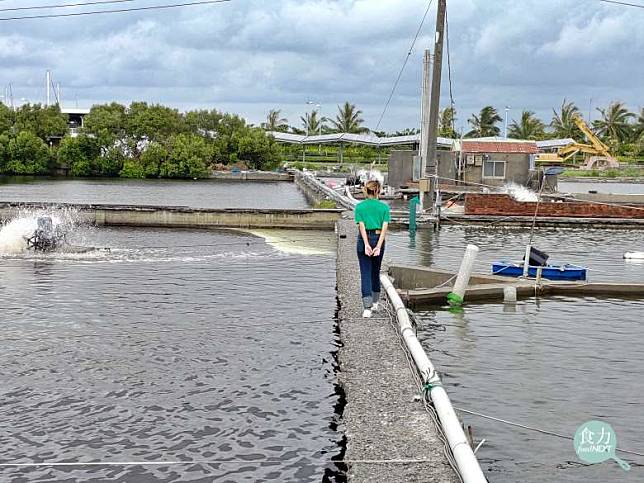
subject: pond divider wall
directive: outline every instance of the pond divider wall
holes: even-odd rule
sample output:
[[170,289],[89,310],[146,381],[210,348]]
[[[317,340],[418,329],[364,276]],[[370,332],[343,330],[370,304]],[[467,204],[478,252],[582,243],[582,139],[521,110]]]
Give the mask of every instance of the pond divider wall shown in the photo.
[[189,228],[267,228],[292,229],[333,230],[337,221],[342,216],[342,210],[336,209],[256,209],[252,208],[202,209],[183,207],[88,204],[23,203],[0,202],[0,220],[12,219],[27,211],[66,209],[78,211],[77,218],[80,223],[95,224],[99,226],[162,227]]

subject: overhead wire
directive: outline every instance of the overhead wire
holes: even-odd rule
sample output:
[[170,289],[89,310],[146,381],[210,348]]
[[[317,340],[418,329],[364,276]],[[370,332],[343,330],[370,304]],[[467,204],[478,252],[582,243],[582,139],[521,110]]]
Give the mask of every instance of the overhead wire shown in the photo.
[[0,17],[0,21],[8,21],[27,20],[53,18],[74,17],[94,15],[131,12],[142,11],[148,11],[170,9],[191,6],[217,4],[230,2],[233,0],[200,0],[198,1],[159,5],[106,10],[99,10],[80,12],[53,14],[47,14],[12,17]]
[[376,126],[375,131],[379,129],[383,119],[390,104],[411,55],[412,55],[414,47],[424,25],[425,21],[434,0],[430,0],[413,39],[402,66],[395,81]]
[[54,9],[88,6],[108,4],[125,3],[133,2],[138,0],[96,0],[98,1],[83,2],[64,4],[54,4],[34,6],[18,7],[14,7],[0,8],[0,12],[19,11],[37,10]]
[[639,8],[644,8],[644,4],[635,4],[633,3],[616,0],[597,0],[603,3],[606,3],[620,5]]

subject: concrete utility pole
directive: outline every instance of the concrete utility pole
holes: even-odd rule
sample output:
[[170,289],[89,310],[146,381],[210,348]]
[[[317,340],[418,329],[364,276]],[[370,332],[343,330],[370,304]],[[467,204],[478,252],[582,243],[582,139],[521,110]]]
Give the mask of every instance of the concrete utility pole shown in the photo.
[[[439,0],[437,14],[435,41],[433,70],[430,100],[429,125],[429,134],[426,140],[428,144],[427,151],[427,167],[429,172],[422,173],[423,177],[429,174],[436,177],[438,173],[437,147],[438,121],[440,102],[440,95],[442,68],[442,63],[447,0]],[[425,197],[424,209],[434,204],[435,185],[430,190],[433,196]],[[437,181],[435,177],[433,181]]]
[[[430,96],[431,76],[431,52],[427,48],[424,53],[423,74],[421,108],[421,136],[419,150],[420,163],[419,178],[426,178],[427,164],[428,140],[430,136],[429,123],[429,111],[430,105],[429,100]],[[422,188],[419,192],[420,205],[423,206],[425,194]]]

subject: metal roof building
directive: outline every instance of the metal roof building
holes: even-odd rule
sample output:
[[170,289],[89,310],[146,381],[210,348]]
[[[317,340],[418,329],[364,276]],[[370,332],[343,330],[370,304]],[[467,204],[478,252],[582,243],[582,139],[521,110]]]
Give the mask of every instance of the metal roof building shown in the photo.
[[[344,133],[337,133],[311,136],[271,131],[267,133],[273,137],[279,142],[294,144],[312,144],[316,145],[323,144],[346,143],[353,144],[360,144],[379,147],[418,144],[420,143],[420,134],[415,135],[388,137],[378,137],[373,135]],[[453,147],[454,140],[445,138],[438,137],[438,146],[449,149]]]

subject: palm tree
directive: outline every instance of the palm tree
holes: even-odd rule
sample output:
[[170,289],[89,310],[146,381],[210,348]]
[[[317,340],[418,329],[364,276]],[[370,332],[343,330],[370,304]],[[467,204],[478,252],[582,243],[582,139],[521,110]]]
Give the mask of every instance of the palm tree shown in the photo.
[[520,123],[513,119],[513,121],[509,128],[508,137],[516,139],[533,140],[538,140],[543,139],[545,132],[545,125],[541,120],[536,117],[534,112],[525,110],[523,110]]
[[358,134],[368,132],[368,128],[361,126],[365,122],[360,116],[363,112],[357,109],[355,105],[346,101],[342,107],[338,106],[338,115],[336,116],[336,120],[331,120],[332,123],[336,132],[345,133],[356,133]]
[[576,125],[573,120],[574,116],[579,115],[579,108],[572,102],[567,102],[564,97],[559,114],[554,108],[553,111],[553,116],[550,125],[552,127],[554,136],[561,138],[572,138],[578,141],[583,140],[584,136],[583,134]]
[[280,117],[282,111],[278,109],[273,109],[268,112],[266,123],[262,123],[262,128],[268,131],[279,131],[284,132],[288,130],[288,119]]
[[439,135],[440,136],[453,139],[457,138],[458,136],[454,128],[456,117],[456,111],[454,107],[449,107],[442,110],[439,115],[440,118]]
[[310,113],[306,113],[305,115],[300,118],[305,132],[309,135],[313,135],[321,133],[324,130],[326,130],[326,126],[324,124],[329,120],[325,117],[318,118],[319,112],[315,110]]
[[593,122],[595,128],[598,135],[609,140],[612,145],[618,145],[629,140],[631,133],[631,125],[628,120],[635,117],[634,113],[628,111],[624,103],[615,101],[609,104],[607,109],[598,108],[597,110],[601,113],[602,118]]
[[644,108],[641,108],[635,128],[635,134],[636,139],[644,140]]
[[468,121],[472,127],[472,130],[467,133],[465,137],[481,137],[500,136],[500,128],[495,124],[502,121],[502,120],[495,108],[491,106],[486,106],[481,110],[479,115],[473,115]]

